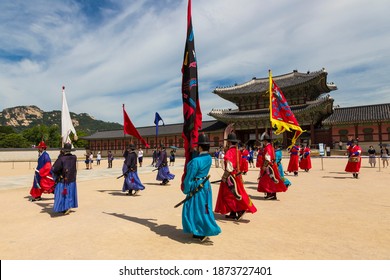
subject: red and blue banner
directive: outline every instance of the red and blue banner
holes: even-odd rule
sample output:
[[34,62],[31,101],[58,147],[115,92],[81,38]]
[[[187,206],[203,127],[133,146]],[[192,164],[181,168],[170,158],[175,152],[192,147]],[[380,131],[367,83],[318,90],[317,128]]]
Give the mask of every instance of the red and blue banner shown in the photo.
[[189,0],[188,3],[187,26],[187,37],[185,47],[182,69],[182,89],[183,111],[184,122],[182,135],[184,140],[185,160],[185,167],[183,177],[185,177],[187,162],[191,160],[194,148],[198,138],[198,132],[202,124],[202,115],[200,107],[198,89],[198,83],[197,64],[194,39],[194,35],[192,25],[191,4],[191,0]]

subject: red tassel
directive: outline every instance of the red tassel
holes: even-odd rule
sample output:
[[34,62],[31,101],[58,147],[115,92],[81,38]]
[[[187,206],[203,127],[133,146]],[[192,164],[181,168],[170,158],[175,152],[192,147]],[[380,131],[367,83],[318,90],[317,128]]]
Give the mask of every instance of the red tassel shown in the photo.
[[64,188],[62,192],[62,195],[67,195],[67,188]]

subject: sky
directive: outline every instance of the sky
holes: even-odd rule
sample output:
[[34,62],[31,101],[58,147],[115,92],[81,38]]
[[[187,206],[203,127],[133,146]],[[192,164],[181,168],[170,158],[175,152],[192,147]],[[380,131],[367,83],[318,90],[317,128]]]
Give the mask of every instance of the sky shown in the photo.
[[[187,0],[0,0],[0,110],[17,106],[35,105],[45,111],[61,110],[62,98],[62,86],[65,86],[69,111],[77,113],[87,113],[99,120],[123,123],[122,103],[135,127],[153,126],[155,112],[159,113],[166,124],[183,122],[181,87],[181,72],[186,36]],[[198,70],[200,104],[204,120],[213,120],[208,114],[213,108],[220,109],[237,108],[234,104],[212,93],[215,88],[244,83],[255,77],[266,78],[270,68],[274,76],[290,73],[294,70],[302,72],[326,69],[328,73],[328,82],[334,82],[339,89],[330,93],[335,100],[334,105],[346,107],[373,104],[390,103],[390,21],[388,17],[390,0],[331,0],[323,1],[301,0],[192,0],[192,15]]]

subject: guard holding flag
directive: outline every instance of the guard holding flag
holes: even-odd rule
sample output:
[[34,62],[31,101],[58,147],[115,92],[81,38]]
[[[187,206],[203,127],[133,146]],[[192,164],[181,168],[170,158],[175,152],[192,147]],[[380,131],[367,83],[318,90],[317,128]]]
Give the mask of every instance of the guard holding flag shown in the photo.
[[215,220],[212,204],[212,190],[211,185],[208,179],[208,174],[212,163],[212,159],[209,153],[210,143],[207,135],[203,134],[198,136],[197,148],[199,155],[187,163],[187,172],[183,182],[184,188],[183,193],[187,195],[187,199],[184,203],[182,211],[182,223],[184,232],[193,234],[193,238],[197,239],[201,242],[207,241],[208,237],[217,235],[222,232]]
[[235,133],[230,133],[226,139],[229,147],[224,157],[224,173],[221,181],[215,209],[216,213],[224,214],[226,218],[231,219],[240,220],[246,212],[255,213],[257,210],[246,192],[244,187],[240,169],[240,165],[242,156],[240,151],[238,149],[237,145],[239,141],[237,138]]

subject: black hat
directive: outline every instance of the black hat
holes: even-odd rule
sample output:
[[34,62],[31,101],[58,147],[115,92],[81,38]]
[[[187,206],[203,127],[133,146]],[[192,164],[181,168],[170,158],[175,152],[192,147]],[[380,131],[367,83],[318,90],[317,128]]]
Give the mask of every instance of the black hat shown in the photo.
[[134,144],[132,144],[132,143],[128,145],[128,149],[132,150],[136,150],[134,149],[136,148]]
[[69,152],[72,151],[72,144],[70,143],[65,143],[63,149],[61,149],[65,152]]
[[237,143],[241,141],[239,140],[238,140],[236,135],[235,133],[232,133],[228,134],[228,135],[227,139],[223,139],[228,141],[230,142],[235,143]]
[[208,136],[205,134],[203,133],[199,135],[198,138],[198,142],[193,143],[195,144],[202,145],[210,145],[210,142]]

